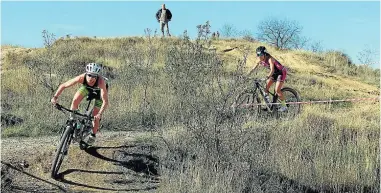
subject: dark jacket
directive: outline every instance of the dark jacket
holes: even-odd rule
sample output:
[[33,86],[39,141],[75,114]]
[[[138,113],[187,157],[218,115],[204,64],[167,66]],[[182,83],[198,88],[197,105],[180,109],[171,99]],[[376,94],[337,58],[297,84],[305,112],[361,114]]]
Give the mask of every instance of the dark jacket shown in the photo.
[[[170,21],[172,17],[172,14],[169,9],[165,9],[167,10],[167,14],[166,17],[167,15],[167,20]],[[159,22],[161,14],[162,10],[163,9],[159,9],[156,14],[156,18]]]

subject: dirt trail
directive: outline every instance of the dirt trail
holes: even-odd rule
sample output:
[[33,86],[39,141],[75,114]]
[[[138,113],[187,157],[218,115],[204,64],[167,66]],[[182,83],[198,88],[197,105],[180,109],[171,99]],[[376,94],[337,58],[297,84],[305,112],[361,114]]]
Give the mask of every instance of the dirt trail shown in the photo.
[[50,168],[56,146],[58,143],[58,136],[50,137],[28,138],[6,138],[1,140],[1,160],[2,192],[129,192],[133,191],[144,192],[154,192],[158,185],[159,178],[158,171],[158,159],[153,155],[154,147],[149,144],[135,141],[139,138],[150,133],[142,132],[130,131],[128,132],[108,132],[100,133],[94,146],[84,150],[80,150],[77,144],[72,144],[60,170],[60,179],[56,180],[50,178]]

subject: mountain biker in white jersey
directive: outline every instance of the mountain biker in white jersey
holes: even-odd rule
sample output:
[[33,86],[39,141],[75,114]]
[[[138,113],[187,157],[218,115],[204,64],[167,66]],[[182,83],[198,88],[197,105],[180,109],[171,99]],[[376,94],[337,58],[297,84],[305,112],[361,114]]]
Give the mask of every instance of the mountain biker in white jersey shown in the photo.
[[108,98],[108,89],[107,78],[100,75],[101,70],[102,68],[100,64],[94,63],[89,63],[86,67],[86,73],[81,74],[75,77],[60,85],[57,90],[51,101],[55,105],[57,102],[58,98],[64,89],[71,87],[77,84],[82,84],[82,85],[75,94],[71,106],[71,110],[78,110],[78,107],[83,98],[86,96],[95,98],[95,103],[93,111],[93,115],[94,117],[92,134],[89,137],[87,143],[91,145],[95,142],[96,136],[97,131],[98,131],[101,118],[102,115],[108,106],[109,105]]

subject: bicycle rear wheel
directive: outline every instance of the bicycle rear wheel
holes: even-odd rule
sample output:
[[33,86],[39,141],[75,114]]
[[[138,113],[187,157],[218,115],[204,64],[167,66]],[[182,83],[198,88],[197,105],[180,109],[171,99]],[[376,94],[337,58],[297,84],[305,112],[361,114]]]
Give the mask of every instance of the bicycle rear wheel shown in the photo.
[[[284,98],[285,96],[285,102],[288,103],[292,103],[290,104],[286,104],[287,106],[287,114],[290,116],[295,116],[300,113],[301,108],[301,104],[296,104],[293,102],[299,102],[301,101],[299,96],[296,90],[293,89],[288,87],[285,87],[280,90],[282,91]],[[281,102],[277,95],[276,94],[277,100],[275,100],[279,103]]]
[[243,115],[248,117],[259,113],[260,111],[260,102],[258,98],[253,91],[247,90],[237,96],[233,105],[234,109],[233,109],[235,114],[238,114]]
[[51,177],[55,179],[57,178],[57,174],[63,161],[65,155],[67,154],[70,143],[72,138],[71,134],[72,134],[73,129],[71,126],[67,126],[62,136],[59,144],[57,147],[56,154],[53,162],[51,168]]

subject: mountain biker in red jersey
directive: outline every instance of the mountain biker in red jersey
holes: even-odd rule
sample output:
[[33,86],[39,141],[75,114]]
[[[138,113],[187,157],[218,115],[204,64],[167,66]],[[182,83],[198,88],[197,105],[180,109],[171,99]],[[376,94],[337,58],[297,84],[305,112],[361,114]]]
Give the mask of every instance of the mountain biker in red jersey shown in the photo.
[[57,102],[58,98],[64,89],[71,87],[77,84],[82,84],[82,85],[75,94],[71,106],[71,110],[78,110],[78,107],[83,98],[86,96],[95,98],[95,103],[93,111],[93,115],[94,117],[92,134],[90,135],[87,143],[91,145],[95,142],[96,136],[97,130],[98,132],[101,117],[105,110],[108,106],[108,89],[107,78],[100,75],[101,70],[101,66],[96,63],[89,63],[86,67],[86,73],[81,74],[75,77],[60,85],[57,90],[51,101],[55,105]]
[[269,89],[274,82],[276,82],[275,90],[281,101],[281,108],[277,111],[283,112],[287,110],[287,108],[283,94],[281,91],[282,88],[287,75],[287,69],[281,64],[273,57],[269,54],[264,46],[259,46],[256,50],[257,57],[259,58],[259,61],[252,69],[249,74],[251,74],[257,67],[260,64],[265,67],[269,69],[270,69],[270,71],[267,77],[265,93],[265,97],[268,102],[270,102],[269,99]]

